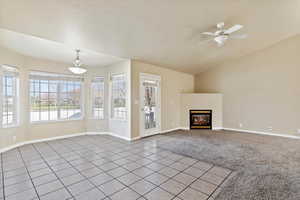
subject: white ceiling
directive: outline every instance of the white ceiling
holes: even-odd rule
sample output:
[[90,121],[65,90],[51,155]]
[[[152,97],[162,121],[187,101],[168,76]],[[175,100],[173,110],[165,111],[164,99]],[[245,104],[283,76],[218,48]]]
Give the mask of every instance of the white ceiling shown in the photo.
[[[66,63],[72,64],[76,56],[75,49],[77,48],[70,46],[40,38],[23,34],[10,31],[2,29],[0,29],[0,46],[13,50],[23,55],[44,59]],[[85,67],[99,67],[104,66],[123,61],[124,59],[119,58],[99,53],[85,49],[81,49],[80,57]]]
[[[108,0],[28,0],[24,1],[16,0],[0,0],[0,27],[62,43],[124,58],[136,59],[190,73],[198,73],[210,67],[215,66],[230,59],[234,59],[269,46],[289,37],[300,33],[300,0]],[[242,40],[231,40],[224,47],[219,48],[213,43],[202,43],[199,33],[203,31],[211,30],[216,22],[224,21],[229,26],[238,23],[246,27],[239,33],[247,33],[249,38]]]

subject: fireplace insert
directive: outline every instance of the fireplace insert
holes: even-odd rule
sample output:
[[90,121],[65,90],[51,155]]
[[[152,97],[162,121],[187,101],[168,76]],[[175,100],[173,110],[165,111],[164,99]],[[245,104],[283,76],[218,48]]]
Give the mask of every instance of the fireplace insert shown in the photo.
[[212,110],[190,110],[190,129],[212,129]]

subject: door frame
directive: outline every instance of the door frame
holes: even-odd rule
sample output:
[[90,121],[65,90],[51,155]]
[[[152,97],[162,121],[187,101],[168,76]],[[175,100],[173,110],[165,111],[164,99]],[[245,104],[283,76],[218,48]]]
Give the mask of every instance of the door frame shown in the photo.
[[[152,74],[144,73],[140,73],[139,78],[139,102],[139,122],[140,137],[145,137],[153,135],[158,134],[161,132],[161,76]],[[158,125],[155,130],[154,129],[151,133],[150,131],[147,132],[144,127],[144,112],[141,111],[144,109],[144,100],[142,96],[144,93],[143,81],[146,79],[155,81],[159,81],[158,82],[157,100],[159,104],[157,111],[158,110],[156,114],[157,114],[157,121]]]

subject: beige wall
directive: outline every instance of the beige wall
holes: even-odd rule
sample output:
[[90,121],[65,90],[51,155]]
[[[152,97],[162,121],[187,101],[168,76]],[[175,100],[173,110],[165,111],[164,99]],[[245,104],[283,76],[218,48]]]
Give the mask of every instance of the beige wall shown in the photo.
[[[227,63],[200,74],[196,76],[195,86],[197,92],[214,92],[223,93],[224,101],[224,127],[258,131],[271,132],[281,134],[288,134],[292,135],[297,134],[297,129],[300,129],[300,59],[299,55],[300,49],[300,35],[283,41],[269,48]],[[271,131],[269,127],[273,127]]]
[[[35,70],[48,72],[69,74],[68,68],[68,64],[54,62],[23,56],[7,49],[0,48],[0,64],[12,65],[18,67],[20,71],[20,125],[15,128],[0,128],[0,149],[22,142],[33,140],[48,138],[84,132],[112,132],[117,136],[127,139],[134,138],[139,136],[139,104],[136,104],[136,100],[139,100],[139,76],[141,72],[145,73],[161,75],[162,111],[162,130],[168,130],[181,127],[180,106],[180,94],[194,92],[194,76],[148,64],[136,61],[125,61],[109,66],[100,68],[90,68],[85,76],[84,86],[85,118],[82,120],[31,124],[29,116],[30,107],[28,94],[29,92],[29,81],[28,76],[30,71]],[[128,96],[127,100],[128,112],[128,120],[122,121],[111,120],[109,116],[109,76],[114,73],[126,73],[128,84]],[[104,120],[97,120],[93,119],[91,114],[90,87],[91,80],[96,76],[104,76],[106,81],[105,92],[106,96],[105,101],[105,114],[106,116]]]
[[[67,69],[68,65],[65,64],[52,62],[23,56],[7,49],[0,48],[0,64],[5,64],[15,66],[19,68],[20,74],[20,126],[13,128],[0,128],[0,149],[10,146],[14,144],[26,141],[53,137],[77,133],[85,132],[85,120],[81,120],[62,122],[57,122],[34,124],[30,123],[29,111],[30,109],[28,92],[29,94],[29,81],[28,77],[31,70],[37,70],[49,72],[62,73],[66,74],[69,73]],[[14,141],[14,135],[17,138]]]
[[135,138],[140,136],[139,125],[139,105],[140,101],[139,92],[139,79],[140,73],[147,73],[161,76],[161,122],[161,126],[162,130],[168,130],[180,127],[180,94],[185,93],[194,92],[194,76],[188,74],[175,71],[149,64],[133,60],[132,62],[131,75],[132,86],[131,86],[132,118],[131,126],[132,133],[131,137]]
[[[108,110],[107,106],[108,102],[108,79],[109,79],[106,67],[100,67],[98,68],[89,68],[88,72],[85,77],[85,81],[86,87],[84,88],[87,88],[85,95],[85,102],[86,108],[85,112],[86,118],[86,131],[89,132],[107,132],[109,128],[108,122],[109,120],[107,116],[108,116]],[[98,76],[104,77],[105,82],[104,86],[105,92],[105,97],[104,102],[105,106],[104,113],[104,119],[95,119],[93,118],[92,109],[92,104],[91,93],[90,88],[92,80]]]
[[[130,139],[130,97],[130,60],[127,60],[103,67],[95,68],[90,68],[86,76],[86,87],[90,86],[92,79],[98,76],[103,76],[105,79],[105,93],[104,106],[105,104],[104,113],[104,119],[102,120],[92,118],[91,107],[91,94],[89,89],[87,89],[88,92],[85,99],[87,112],[86,113],[87,118],[86,119],[86,128],[88,132],[112,132],[115,136],[120,137],[124,139]],[[113,74],[118,74],[123,73],[126,75],[128,84],[127,99],[128,114],[127,120],[119,120],[111,119],[110,106],[110,100],[109,95],[110,91],[110,76]]]
[[[16,143],[21,142],[25,140],[27,136],[25,133],[27,132],[27,127],[23,125],[22,127],[10,128],[1,128],[0,131],[0,149]],[[7,49],[0,48],[0,64],[7,64],[15,66],[20,66],[24,64],[25,58],[25,57],[7,50]],[[24,89],[26,88],[21,83],[20,88],[20,95],[24,94]],[[24,116],[22,115],[20,120],[21,120],[20,124],[24,124]],[[21,112],[24,111],[24,106],[21,106],[20,109]],[[15,142],[13,139],[14,136],[18,135]],[[20,79],[24,79],[24,77],[20,75]]]
[[208,109],[212,110],[212,125],[213,129],[219,129],[223,127],[223,121],[222,116],[223,118],[222,98],[222,94],[205,94],[191,93],[189,94],[181,94],[181,127],[185,128],[189,128],[189,111],[193,109]]

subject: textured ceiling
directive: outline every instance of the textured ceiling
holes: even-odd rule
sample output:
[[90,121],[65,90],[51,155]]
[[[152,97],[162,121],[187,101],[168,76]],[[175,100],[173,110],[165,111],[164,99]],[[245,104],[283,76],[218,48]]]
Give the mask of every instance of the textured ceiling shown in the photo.
[[[300,0],[164,0],[53,0],[0,0],[0,27],[22,33],[39,37],[73,46],[89,49],[97,52],[125,58],[135,59],[190,73],[197,73],[227,60],[236,58],[267,47],[294,35],[299,34],[300,30]],[[199,34],[203,31],[212,30],[214,25],[222,20],[229,26],[239,23],[246,27],[239,33],[246,33],[250,36],[244,40],[231,40],[219,49],[213,42],[203,42]]]

